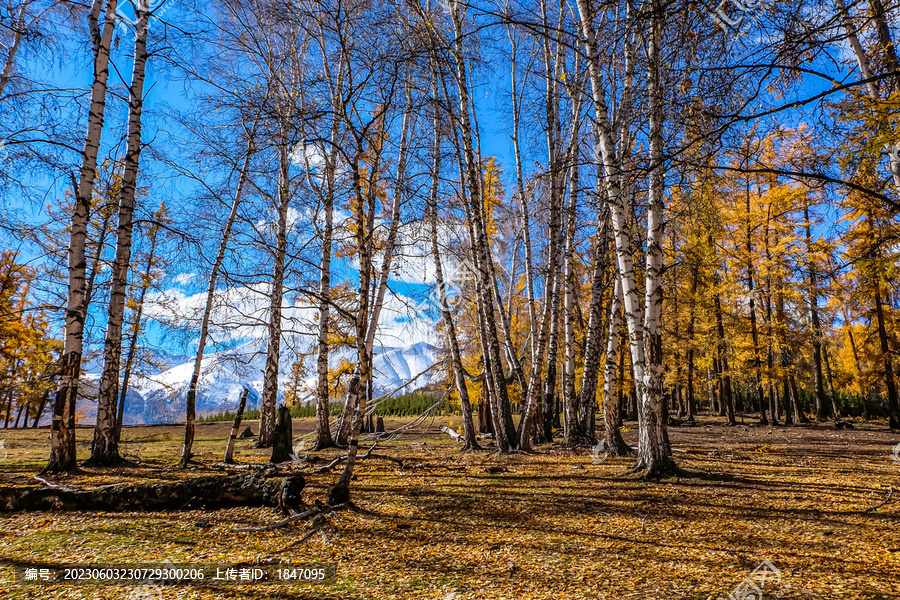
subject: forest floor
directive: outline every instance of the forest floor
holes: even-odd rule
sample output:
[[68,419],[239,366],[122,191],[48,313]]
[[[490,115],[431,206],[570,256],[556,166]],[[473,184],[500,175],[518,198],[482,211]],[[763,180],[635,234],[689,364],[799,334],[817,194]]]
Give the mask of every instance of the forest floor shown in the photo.
[[[670,428],[670,437],[680,466],[698,475],[646,483],[627,473],[631,460],[617,457],[596,462],[585,449],[574,453],[555,445],[539,446],[534,454],[462,453],[452,439],[433,430],[453,419],[445,416],[423,430],[380,444],[371,457],[359,463],[351,490],[354,503],[363,510],[335,512],[314,524],[303,522],[261,533],[235,533],[235,528],[267,525],[281,519],[271,507],[122,513],[72,512],[0,513],[0,598],[181,599],[207,598],[512,600],[521,598],[660,599],[760,598],[737,589],[764,582],[765,598],[900,600],[900,464],[891,456],[900,439],[883,425],[857,424],[855,429],[838,431],[827,425],[767,428],[747,424],[728,428],[716,417],[702,417],[697,425]],[[335,576],[321,583],[205,583],[140,589],[109,584],[44,584],[13,581],[13,568],[64,563],[147,564],[168,560],[174,563],[333,565]],[[182,431],[181,426],[133,426],[123,430],[123,453],[133,464],[119,469],[90,469],[56,481],[84,488],[123,481],[160,480],[215,474],[231,424],[199,424],[195,470],[176,470]],[[0,431],[0,486],[33,486],[47,456],[48,430]],[[306,476],[305,501],[324,500],[339,471],[319,475],[314,469],[341,453],[330,449],[289,468]],[[253,440],[238,440],[235,457],[240,463],[265,462],[269,451],[253,449]],[[78,428],[79,458],[87,456],[91,430]],[[308,435],[314,421],[294,420],[295,436]],[[751,573],[766,559],[779,574],[759,572]],[[635,444],[634,424],[626,423],[625,438]],[[486,467],[506,467],[506,472],[488,473]],[[403,421],[387,419],[388,430]],[[402,459],[401,465],[377,456]]]

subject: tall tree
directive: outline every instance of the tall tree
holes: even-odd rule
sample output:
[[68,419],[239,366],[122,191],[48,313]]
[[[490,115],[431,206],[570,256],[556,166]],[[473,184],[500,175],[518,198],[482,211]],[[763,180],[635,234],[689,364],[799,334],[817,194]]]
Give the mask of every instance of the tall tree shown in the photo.
[[129,109],[127,145],[119,209],[116,252],[113,266],[104,356],[104,367],[99,386],[97,420],[91,454],[91,463],[98,465],[110,465],[119,462],[116,426],[116,411],[118,398],[124,315],[131,258],[133,219],[137,193],[137,181],[142,145],[141,135],[145,77],[147,58],[147,35],[151,12],[149,6],[139,3],[136,7],[137,24],[135,32],[132,78],[129,88]]
[[453,38],[451,51],[455,65],[455,78],[459,100],[459,121],[464,161],[468,203],[472,235],[472,244],[475,254],[477,273],[478,299],[485,326],[483,355],[485,363],[485,376],[490,377],[495,394],[492,406],[498,446],[502,453],[516,446],[514,428],[511,416],[506,380],[503,375],[499,341],[494,312],[495,308],[493,290],[490,284],[489,257],[490,250],[485,231],[483,207],[479,184],[480,170],[476,167],[469,111],[471,107],[466,67],[463,52],[462,15],[459,1],[450,0]]
[[649,199],[647,221],[647,235],[644,337],[646,348],[646,365],[638,443],[638,461],[636,468],[643,469],[645,476],[658,478],[672,469],[666,421],[663,412],[663,400],[661,396],[663,370],[662,359],[662,301],[663,259],[662,244],[664,221],[664,142],[663,138],[664,104],[662,49],[664,24],[666,19],[666,5],[660,0],[652,0],[647,52],[650,147]]
[[576,397],[576,346],[575,317],[576,313],[575,274],[575,233],[577,221],[579,185],[579,166],[580,160],[578,146],[581,114],[580,61],[576,58],[574,67],[576,75],[572,84],[568,87],[569,95],[573,97],[571,135],[569,143],[569,197],[565,213],[564,294],[565,355],[563,401],[565,442],[573,447],[581,436],[578,418],[578,407]]
[[431,187],[429,199],[431,251],[434,263],[436,284],[439,295],[439,304],[450,350],[454,381],[459,398],[463,419],[465,449],[473,450],[480,449],[476,436],[466,380],[466,372],[462,362],[462,356],[454,322],[448,300],[438,242],[438,197],[440,182],[441,152],[441,130],[438,92],[436,83],[433,83],[433,154]]
[[158,278],[160,269],[163,265],[159,254],[162,243],[160,236],[162,227],[168,226],[171,222],[168,217],[168,212],[164,201],[152,217],[147,233],[148,243],[148,248],[145,254],[145,268],[139,275],[139,280],[131,286],[136,289],[136,294],[128,300],[128,306],[132,312],[129,328],[130,338],[128,342],[128,350],[123,370],[121,387],[116,415],[116,442],[119,443],[124,417],[125,405],[132,373],[137,358],[140,336],[143,331],[143,313],[148,291]]
[[259,116],[252,127],[247,132],[247,145],[242,166],[239,171],[238,183],[230,207],[228,216],[222,228],[221,238],[209,277],[194,361],[186,399],[186,421],[185,436],[180,464],[182,468],[187,467],[192,455],[192,449],[195,431],[196,399],[203,358],[208,340],[211,318],[217,290],[219,274],[223,266],[227,250],[243,196],[254,148],[254,139]]
[[44,472],[53,473],[72,470],[76,465],[75,430],[75,408],[82,361],[84,326],[86,317],[85,292],[86,274],[85,245],[99,149],[105,114],[110,49],[115,23],[117,0],[94,0],[88,15],[88,24],[92,42],[94,63],[90,106],[79,180],[72,177],[75,190],[75,204],[70,232],[68,297],[66,310],[65,327],[66,334],[61,365],[59,383],[54,402],[51,430],[51,453]]
[[813,336],[813,376],[816,406],[816,420],[822,422],[827,421],[827,412],[828,400],[825,390],[822,357],[822,347],[823,331],[820,320],[818,298],[817,268],[814,259],[814,252],[808,202],[804,207],[804,223],[807,259],[808,297],[809,311]]
[[[605,211],[597,215],[598,223],[595,235],[590,304],[582,371],[583,375],[578,401],[578,410],[580,417],[579,427],[582,438],[590,443],[594,443],[595,437],[593,418],[596,409],[598,380],[601,369],[603,334],[603,299],[608,285],[606,281],[608,266],[608,219]],[[604,423],[608,427],[607,410],[615,411],[608,415],[614,419],[613,430],[618,431],[618,404],[616,396],[615,375],[618,345],[611,354],[608,348],[604,374],[602,400]],[[619,308],[615,294],[609,306],[609,322],[611,327]],[[608,440],[611,432],[606,429]],[[611,332],[608,337],[613,338]]]

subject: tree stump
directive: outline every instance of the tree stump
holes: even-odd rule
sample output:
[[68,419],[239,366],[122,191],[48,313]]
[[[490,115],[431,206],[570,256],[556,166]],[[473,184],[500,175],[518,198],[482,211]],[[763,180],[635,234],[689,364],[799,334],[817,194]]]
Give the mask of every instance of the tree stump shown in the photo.
[[287,461],[292,459],[292,425],[290,413],[290,409],[283,404],[278,410],[277,419],[273,439],[272,454],[270,460],[271,463],[278,463]]
[[347,503],[350,499],[349,486],[339,481],[330,491],[329,494],[328,504],[332,507]]
[[245,439],[254,437],[255,435],[252,431],[250,426],[248,425],[241,433],[238,437],[240,438],[238,439]]
[[383,433],[385,432],[385,428],[383,419],[380,415],[376,420],[375,429],[375,433]]
[[285,516],[289,516],[300,513],[303,502],[301,495],[306,483],[305,479],[302,475],[298,474],[287,477],[284,479],[280,487],[277,497],[277,509]]

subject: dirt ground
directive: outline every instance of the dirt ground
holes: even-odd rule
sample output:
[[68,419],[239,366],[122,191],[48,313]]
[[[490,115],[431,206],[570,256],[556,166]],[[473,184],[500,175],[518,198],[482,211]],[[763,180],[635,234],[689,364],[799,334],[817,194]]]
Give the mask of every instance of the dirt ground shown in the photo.
[[[697,425],[669,429],[677,463],[694,475],[646,483],[627,473],[631,461],[546,445],[529,455],[460,452],[458,444],[434,429],[453,420],[443,416],[427,430],[417,429],[380,446],[358,466],[351,497],[359,508],[265,532],[236,532],[235,528],[268,525],[280,519],[272,507],[132,513],[67,512],[0,513],[0,598],[87,598],[148,600],[159,598],[409,599],[434,598],[446,600],[544,598],[627,600],[748,598],[900,600],[900,457],[900,436],[879,424],[838,431],[828,426],[761,428],[748,424],[730,428],[714,417],[702,417]],[[260,583],[202,583],[141,587],[107,584],[48,584],[14,581],[14,569],[66,563],[149,564],[167,560],[177,564],[328,566],[335,574],[324,582]],[[91,469],[53,482],[85,488],[133,480],[150,481],[222,473],[214,464],[221,460],[231,423],[199,424],[195,470],[176,470],[182,426],[138,426],[124,428],[122,453],[132,464],[118,469]],[[48,430],[0,431],[0,485],[41,486],[32,476],[43,467],[48,451]],[[339,471],[318,474],[315,469],[341,454],[336,449],[310,454],[300,447],[301,460],[287,467],[306,476],[305,501],[324,500]],[[243,464],[265,462],[269,451],[253,449],[253,440],[239,440],[235,458]],[[309,438],[313,419],[295,420],[295,443]],[[91,429],[78,429],[79,458],[87,458]],[[635,444],[634,423],[626,424],[625,439]],[[405,421],[387,419],[388,430]],[[486,467],[504,467],[506,471],[488,473]]]

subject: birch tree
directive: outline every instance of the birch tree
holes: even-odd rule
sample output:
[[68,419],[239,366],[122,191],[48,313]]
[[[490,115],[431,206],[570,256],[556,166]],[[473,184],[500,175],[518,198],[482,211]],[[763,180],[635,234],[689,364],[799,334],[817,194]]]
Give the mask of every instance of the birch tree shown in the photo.
[[[577,0],[580,24],[591,84],[595,128],[611,214],[626,323],[628,327],[632,364],[640,410],[638,461],[635,466],[647,478],[658,478],[671,469],[665,423],[661,414],[660,386],[662,373],[660,337],[662,254],[661,246],[663,219],[662,137],[663,103],[660,50],[663,32],[664,10],[660,1],[653,2],[650,18],[650,31],[647,37],[648,91],[650,110],[650,154],[651,169],[649,178],[650,198],[647,220],[646,313],[640,302],[636,285],[626,204],[620,184],[621,164],[616,152],[615,137],[609,119],[590,0]],[[650,355],[649,366],[646,359],[648,351]],[[645,337],[645,327],[650,329]]]
[[149,8],[143,1],[135,6],[137,21],[134,48],[132,78],[129,88],[129,111],[127,145],[119,210],[116,253],[113,265],[110,298],[104,354],[104,367],[99,387],[97,421],[91,455],[91,463],[99,465],[110,465],[119,462],[116,428],[116,410],[118,398],[123,327],[128,275],[131,259],[133,219],[137,193],[137,179],[142,147],[141,133],[145,75],[147,59],[147,37],[149,21],[151,14]]
[[565,355],[563,401],[565,443],[573,447],[581,433],[578,418],[576,392],[576,354],[575,323],[576,299],[575,294],[575,237],[577,221],[579,186],[579,139],[581,112],[580,62],[577,57],[574,64],[575,80],[568,88],[569,94],[573,99],[572,108],[571,137],[569,141],[569,196],[565,214],[564,285],[564,323]]
[[473,145],[473,137],[469,113],[471,105],[468,86],[467,71],[463,54],[462,37],[462,14],[458,1],[450,0],[453,38],[451,52],[455,66],[455,79],[459,101],[459,122],[463,156],[472,235],[472,244],[476,260],[479,309],[484,320],[484,342],[483,353],[486,377],[490,377],[494,392],[494,417],[498,447],[501,452],[507,452],[516,445],[509,405],[509,399],[505,379],[503,375],[499,341],[494,313],[494,298],[489,269],[489,249],[483,218],[483,202],[480,195],[479,172],[476,167]]
[[51,448],[50,457],[44,471],[48,473],[67,471],[75,468],[75,409],[81,366],[86,309],[85,300],[85,242],[96,173],[97,161],[105,114],[110,51],[117,0],[93,0],[88,17],[88,24],[92,42],[94,63],[90,105],[79,179],[76,184],[74,173],[72,177],[75,193],[75,204],[70,231],[68,293],[65,322],[65,342],[61,364],[59,383],[54,402],[51,429]]
[[260,410],[260,429],[256,446],[260,448],[271,447],[275,432],[275,411],[277,402],[282,328],[282,316],[287,246],[288,212],[291,198],[289,164],[289,153],[287,145],[288,133],[286,124],[283,119],[279,125],[282,142],[277,146],[278,175],[277,196],[271,199],[275,205],[275,239],[271,253],[273,261],[272,270],[272,281],[269,293],[269,321],[267,327],[267,347]]
[[607,450],[613,456],[627,456],[632,454],[632,448],[623,440],[619,423],[619,402],[616,394],[617,384],[622,386],[624,382],[617,382],[617,371],[622,322],[621,305],[621,285],[618,273],[614,277],[614,287],[609,309],[609,331],[607,339],[607,348],[604,369],[603,404],[603,416]]
[[222,270],[226,254],[243,196],[253,154],[256,123],[247,133],[248,139],[243,164],[239,171],[238,183],[231,204],[228,216],[222,228],[221,237],[209,277],[197,344],[186,400],[186,420],[185,435],[180,465],[183,468],[187,467],[192,455],[192,450],[195,433],[196,399],[203,358],[208,340],[212,313],[214,308],[220,270]]
[[329,362],[329,321],[331,313],[331,265],[333,250],[334,214],[341,129],[341,116],[344,112],[345,76],[347,70],[346,55],[343,45],[333,68],[323,24],[319,20],[314,37],[322,59],[322,68],[328,84],[328,95],[332,114],[328,141],[319,147],[324,162],[321,180],[315,182],[306,152],[307,165],[306,169],[310,186],[319,195],[324,219],[324,227],[321,233],[322,239],[318,307],[318,329],[316,407],[316,437],[314,448],[319,451],[334,445],[329,422],[329,384],[328,380]]
[[436,284],[439,295],[438,299],[451,356],[454,382],[459,396],[463,420],[463,427],[465,444],[464,449],[471,450],[480,449],[476,436],[464,368],[462,362],[462,355],[448,299],[438,241],[438,197],[440,182],[442,128],[440,122],[439,99],[436,81],[433,85],[433,132],[432,151],[433,155],[431,188],[429,198],[429,215],[431,246],[431,251],[434,263]]
[[132,288],[136,290],[136,294],[127,300],[128,308],[132,311],[131,322],[128,327],[128,350],[123,368],[121,388],[119,394],[118,406],[116,412],[116,443],[120,442],[122,425],[124,421],[125,404],[129,388],[130,382],[138,354],[139,342],[144,327],[143,313],[148,292],[154,284],[158,282],[160,269],[165,265],[159,255],[162,244],[161,227],[168,226],[171,222],[168,217],[166,205],[163,201],[152,217],[147,234],[149,248],[144,255],[145,265],[144,270],[138,274],[138,281],[132,284]]
[[662,51],[665,6],[661,0],[652,0],[650,30],[647,41],[647,52],[650,150],[649,197],[647,220],[646,281],[644,336],[647,360],[640,417],[644,420],[640,423],[638,442],[638,462],[635,468],[643,469],[645,477],[658,477],[672,469],[666,426],[662,411],[661,385],[663,372],[662,359],[662,301],[663,261],[662,242],[664,222],[664,171],[663,145],[664,101]]

